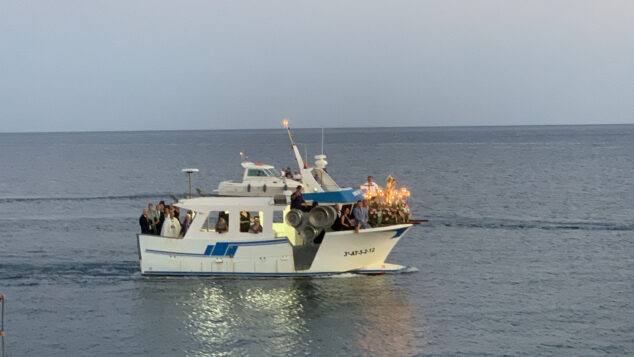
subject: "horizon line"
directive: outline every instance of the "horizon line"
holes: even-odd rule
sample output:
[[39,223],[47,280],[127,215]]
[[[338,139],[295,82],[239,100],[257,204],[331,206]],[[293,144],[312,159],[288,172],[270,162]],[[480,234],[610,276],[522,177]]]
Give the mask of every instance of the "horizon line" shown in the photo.
[[[411,126],[407,125],[401,126],[350,126],[328,127],[292,127],[292,129],[306,130],[317,129],[378,129],[401,128],[485,128],[524,127],[555,127],[578,126],[607,126],[634,125],[634,122],[630,123],[607,123],[595,124],[581,123],[559,124],[485,124],[463,125],[431,125]],[[92,133],[108,133],[127,132],[131,133],[148,132],[176,132],[199,131],[235,131],[258,130],[272,130],[285,129],[281,125],[280,128],[269,127],[251,128],[216,128],[172,129],[162,129],[140,130],[136,129],[124,130],[70,130],[48,131],[0,131],[0,134],[35,134]]]

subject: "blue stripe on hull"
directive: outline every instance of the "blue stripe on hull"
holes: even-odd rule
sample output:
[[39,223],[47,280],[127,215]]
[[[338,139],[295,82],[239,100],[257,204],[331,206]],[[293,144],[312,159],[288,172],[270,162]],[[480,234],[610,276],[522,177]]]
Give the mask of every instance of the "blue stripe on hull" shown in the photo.
[[251,241],[243,242],[235,241],[229,242],[230,244],[235,245],[247,246],[254,245],[264,245],[281,244],[287,242],[287,238],[282,238],[284,239],[279,239],[260,241]]
[[235,255],[239,246],[251,246],[272,245],[283,244],[287,243],[287,239],[280,239],[257,241],[233,242],[218,242],[214,245],[208,245],[202,254],[198,253],[180,252],[146,249],[145,252],[154,254],[158,254],[178,256],[201,257],[208,257],[231,256]]
[[194,253],[176,252],[147,249],[144,251],[147,253],[160,254],[169,255],[182,256],[203,257],[211,257],[211,255],[206,252],[202,254]]
[[393,237],[391,238],[397,238],[401,236],[409,227],[404,227],[406,228],[400,228],[395,230],[395,233]]

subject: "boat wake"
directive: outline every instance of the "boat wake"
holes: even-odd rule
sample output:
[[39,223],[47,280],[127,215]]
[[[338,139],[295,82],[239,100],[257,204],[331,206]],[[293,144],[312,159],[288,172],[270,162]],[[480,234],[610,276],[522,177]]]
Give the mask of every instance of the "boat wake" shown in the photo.
[[508,229],[512,230],[523,229],[564,230],[581,230],[596,231],[600,230],[607,231],[634,231],[634,223],[630,222],[613,222],[579,221],[559,221],[537,220],[526,220],[506,219],[492,218],[448,217],[441,217],[435,218],[431,217],[428,222],[424,223],[423,226],[428,227],[446,227],[469,228],[494,229]]
[[8,197],[0,198],[0,203],[32,202],[36,203],[41,202],[68,201],[75,201],[79,202],[86,201],[98,201],[102,200],[106,201],[117,200],[138,200],[142,199],[163,200],[170,197],[170,195],[174,195],[178,197],[185,197],[188,193],[153,193],[151,194],[121,195],[86,196],[47,197]]
[[12,264],[0,264],[0,280],[4,281],[7,286],[22,286],[26,285],[30,286],[44,284],[51,282],[76,281],[86,282],[97,279],[120,280],[126,280],[133,279],[140,276],[137,262],[133,261],[125,261],[116,263],[109,262],[97,263],[81,263],[74,262],[42,264],[28,264],[24,263]]
[[415,267],[411,266],[409,266],[404,269],[398,272],[397,273],[397,274],[404,273],[412,273],[419,272],[419,269]]

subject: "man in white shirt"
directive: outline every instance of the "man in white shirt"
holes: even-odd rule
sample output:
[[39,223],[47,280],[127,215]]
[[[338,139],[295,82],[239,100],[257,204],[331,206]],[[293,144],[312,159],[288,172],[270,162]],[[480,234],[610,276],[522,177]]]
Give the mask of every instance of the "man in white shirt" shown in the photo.
[[372,196],[376,196],[378,192],[379,188],[379,187],[374,181],[373,183],[373,178],[372,176],[368,176],[368,181],[364,184],[360,186],[360,189],[365,193],[363,194],[368,193]]

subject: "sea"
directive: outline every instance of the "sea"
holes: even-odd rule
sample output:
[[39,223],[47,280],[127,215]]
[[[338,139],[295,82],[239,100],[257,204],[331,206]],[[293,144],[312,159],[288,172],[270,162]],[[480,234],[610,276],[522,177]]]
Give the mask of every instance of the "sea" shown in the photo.
[[[147,203],[172,202],[171,195],[185,197],[189,185],[182,168],[199,168],[192,178],[193,186],[211,194],[221,180],[241,179],[240,151],[254,161],[296,169],[285,130],[235,130],[0,134],[0,294],[4,295],[5,356],[609,356],[634,356],[634,125],[600,126],[558,126],[358,128],[324,128],[323,151],[327,156],[329,172],[341,186],[356,187],[372,175],[381,186],[390,174],[412,193],[409,202],[414,218],[428,220],[408,231],[386,261],[411,267],[404,273],[373,276],[344,275],[312,278],[142,277],[139,270],[136,236],[140,231],[138,219]],[[293,131],[300,150],[312,162],[322,151],[322,129],[298,129]]]

